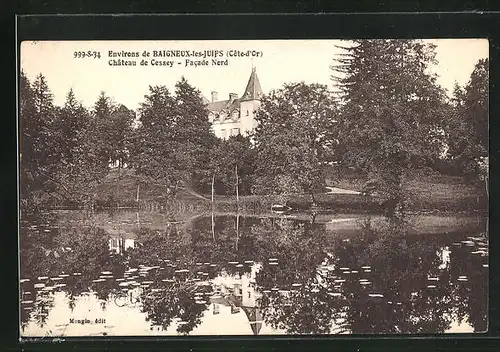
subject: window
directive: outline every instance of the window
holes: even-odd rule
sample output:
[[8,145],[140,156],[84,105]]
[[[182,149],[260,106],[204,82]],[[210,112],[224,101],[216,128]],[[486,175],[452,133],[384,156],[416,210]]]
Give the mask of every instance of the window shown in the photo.
[[231,136],[235,136],[240,134],[240,129],[238,128],[232,128],[231,131]]
[[232,119],[235,121],[239,120],[239,112],[238,110],[234,110],[234,112],[232,114]]
[[111,246],[113,247],[117,247],[118,245],[117,240],[116,238],[112,238],[111,241]]
[[247,108],[246,112],[246,116],[249,116],[249,110]]
[[227,130],[223,129],[221,131],[221,136],[222,138],[226,138],[226,131]]

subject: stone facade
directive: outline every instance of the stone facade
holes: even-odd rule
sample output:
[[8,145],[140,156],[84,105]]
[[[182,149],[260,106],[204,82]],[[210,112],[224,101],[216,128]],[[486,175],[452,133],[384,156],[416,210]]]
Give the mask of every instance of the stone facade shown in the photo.
[[245,90],[240,99],[236,93],[230,93],[227,100],[219,100],[217,92],[212,92],[211,97],[211,101],[208,101],[206,106],[209,111],[209,119],[212,124],[213,131],[217,137],[226,139],[233,135],[241,134],[246,135],[256,127],[256,122],[255,118],[256,112],[260,106],[260,100],[263,94],[255,68],[253,68]]

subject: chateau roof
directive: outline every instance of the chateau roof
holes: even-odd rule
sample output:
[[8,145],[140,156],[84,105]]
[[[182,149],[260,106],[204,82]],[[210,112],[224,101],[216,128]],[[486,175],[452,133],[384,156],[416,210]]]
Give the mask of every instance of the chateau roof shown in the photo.
[[262,97],[263,93],[259,80],[256,73],[256,68],[252,68],[252,72],[248,82],[244,93],[241,99],[242,101],[251,100],[258,100]]
[[253,307],[242,307],[242,308],[246,314],[252,329],[254,335],[258,335],[262,327],[262,315],[259,308]]
[[234,111],[235,109],[239,109],[242,101],[254,100],[258,100],[262,97],[263,93],[259,80],[256,73],[256,69],[253,68],[244,93],[241,98],[237,98],[233,100],[221,100],[223,101],[210,102],[205,98],[208,109],[213,112],[221,112],[222,110],[226,110],[230,113]]
[[221,101],[211,102],[207,104],[207,108],[211,111],[218,112],[222,111],[228,104],[229,100],[225,100]]
[[207,103],[207,107],[210,111],[217,112],[224,110],[228,111],[230,113],[236,109],[240,109],[240,99],[236,99],[232,100],[226,100],[214,102]]

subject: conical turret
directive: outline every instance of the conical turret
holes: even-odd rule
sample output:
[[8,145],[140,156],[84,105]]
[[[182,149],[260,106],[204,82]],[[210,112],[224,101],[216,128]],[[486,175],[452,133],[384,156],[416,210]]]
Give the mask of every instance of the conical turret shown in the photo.
[[241,101],[253,100],[260,100],[263,94],[263,92],[258,78],[256,72],[256,68],[253,68],[248,82],[244,93],[241,99]]

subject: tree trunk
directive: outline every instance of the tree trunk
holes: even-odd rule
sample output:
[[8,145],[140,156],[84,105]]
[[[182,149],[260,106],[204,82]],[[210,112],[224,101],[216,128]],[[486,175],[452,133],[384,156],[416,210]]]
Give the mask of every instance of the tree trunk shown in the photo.
[[238,167],[239,166],[235,165],[235,169],[236,185],[235,183],[236,194],[237,208],[239,212],[239,186],[238,171]]
[[489,197],[488,181],[488,176],[485,176],[485,188],[487,200]]
[[312,215],[311,221],[311,225],[312,223],[314,226],[316,218],[317,214],[315,211]]
[[314,194],[314,192],[310,191],[310,195],[312,203],[312,206],[316,206],[317,205],[316,200]]
[[211,196],[212,208],[212,212],[214,208],[214,189],[215,175],[215,171],[213,174],[211,186]]
[[382,178],[382,188],[385,189],[385,194],[389,197],[384,203],[384,210],[386,218],[392,218],[396,216],[396,211],[398,208],[402,209],[403,193],[403,169],[405,169],[406,165],[400,165],[396,159],[396,161],[392,160],[387,166]]
[[212,221],[211,226],[212,224],[212,231],[213,241],[215,242],[215,228],[214,209],[214,187],[215,177],[215,173],[214,171],[212,179],[211,192],[212,214],[210,215],[212,215],[211,219]]
[[237,251],[238,249],[239,233],[239,227],[240,215],[238,211],[236,219],[236,241],[235,245]]
[[211,218],[211,227],[213,239],[214,243],[216,241],[215,236],[215,225],[214,212],[212,209]]
[[175,198],[177,194],[178,188],[178,183],[176,180],[173,193],[173,198]]
[[384,213],[387,218],[392,218],[396,216],[396,211],[398,207],[402,207],[402,201],[400,196],[393,196],[387,200],[383,203],[384,209]]

